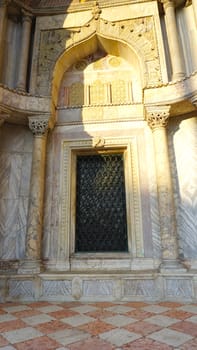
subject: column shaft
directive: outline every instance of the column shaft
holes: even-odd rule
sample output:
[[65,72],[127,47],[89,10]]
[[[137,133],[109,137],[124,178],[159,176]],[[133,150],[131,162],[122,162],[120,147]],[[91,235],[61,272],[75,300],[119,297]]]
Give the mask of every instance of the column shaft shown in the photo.
[[194,15],[196,23],[196,27],[197,25],[197,0],[192,0],[192,3]]
[[172,182],[171,175],[169,159],[167,138],[166,127],[169,114],[169,107],[167,106],[162,109],[161,106],[159,112],[148,111],[148,121],[149,125],[152,129],[153,133],[155,156],[158,193],[159,206],[161,238],[162,250],[162,263],[161,267],[166,268],[179,268],[180,266],[178,260],[179,254],[178,241],[176,233],[175,216]]
[[166,1],[164,0],[164,3],[165,17],[167,34],[171,60],[173,76],[173,80],[179,79],[185,76],[185,70],[184,66],[183,55],[179,42],[179,37],[176,22],[175,9],[173,0],[168,0]]
[[24,12],[23,20],[22,33],[21,52],[18,73],[17,90],[21,91],[25,91],[26,89],[27,70],[28,66],[29,49],[30,43],[31,24],[32,20],[31,15]]
[[0,82],[2,78],[3,65],[4,53],[5,40],[6,36],[7,22],[7,10],[6,1],[1,8],[0,6]]
[[46,151],[46,147],[48,124],[48,119],[35,119],[30,116],[30,128],[34,135],[33,151],[32,166],[30,188],[29,203],[27,223],[26,248],[26,257],[24,262],[21,266],[20,272],[23,273],[29,272],[34,273],[39,273],[40,271],[41,248],[43,217],[44,186],[45,178],[45,167]]

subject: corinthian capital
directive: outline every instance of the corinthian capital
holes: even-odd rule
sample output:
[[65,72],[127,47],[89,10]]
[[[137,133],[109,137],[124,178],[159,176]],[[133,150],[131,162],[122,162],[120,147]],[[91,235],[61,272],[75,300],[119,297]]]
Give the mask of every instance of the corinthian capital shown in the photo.
[[176,1],[174,0],[160,0],[160,1],[163,5],[164,9],[169,8],[167,7],[171,7],[175,8],[176,6]]
[[155,107],[155,106],[153,107],[146,107],[146,117],[148,124],[152,130],[156,129],[157,128],[166,127],[167,125],[170,113],[170,106],[161,106]]
[[43,136],[47,134],[49,127],[49,117],[47,116],[33,116],[28,118],[29,120],[29,127],[33,134],[33,135],[38,136]]

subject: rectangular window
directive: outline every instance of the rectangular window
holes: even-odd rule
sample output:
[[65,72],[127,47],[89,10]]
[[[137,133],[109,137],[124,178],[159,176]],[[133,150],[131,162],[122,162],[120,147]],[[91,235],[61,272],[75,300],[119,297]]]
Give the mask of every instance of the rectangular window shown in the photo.
[[96,252],[128,252],[127,223],[125,188],[124,163],[124,154],[120,152],[118,153],[109,153],[91,154],[78,154],[76,157],[76,207],[75,244],[75,253]]

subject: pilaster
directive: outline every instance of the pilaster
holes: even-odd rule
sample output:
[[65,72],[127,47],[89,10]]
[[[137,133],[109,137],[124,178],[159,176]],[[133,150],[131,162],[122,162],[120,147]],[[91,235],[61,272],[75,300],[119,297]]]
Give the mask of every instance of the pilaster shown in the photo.
[[21,264],[19,273],[39,273],[41,269],[41,244],[42,236],[43,214],[44,187],[45,173],[46,144],[47,139],[47,135],[49,127],[49,120],[48,116],[37,116],[35,117],[29,117],[29,127],[32,132],[34,136],[33,151],[32,166],[30,188],[29,201],[29,205],[27,223],[26,248],[26,256],[25,261]]
[[31,29],[32,19],[32,15],[24,10],[22,11],[23,15],[22,22],[23,22],[22,29],[22,33],[21,52],[18,74],[17,89],[19,91],[26,91],[26,80],[27,76],[28,60],[29,53],[30,39]]
[[185,76],[185,70],[183,58],[183,54],[180,46],[179,39],[178,31],[176,22],[175,5],[175,1],[173,0],[162,0],[163,5],[165,14],[166,27],[168,40],[170,55],[172,67],[172,72],[173,74],[172,79],[175,80],[179,79]]
[[152,130],[153,134],[156,168],[157,182],[159,206],[160,222],[160,227],[162,250],[162,259],[161,270],[175,269],[179,269],[181,265],[178,260],[179,254],[178,239],[176,231],[175,216],[172,183],[168,149],[167,135],[166,128],[168,123],[170,112],[170,106],[159,106],[157,107],[148,107],[146,110],[148,124]]

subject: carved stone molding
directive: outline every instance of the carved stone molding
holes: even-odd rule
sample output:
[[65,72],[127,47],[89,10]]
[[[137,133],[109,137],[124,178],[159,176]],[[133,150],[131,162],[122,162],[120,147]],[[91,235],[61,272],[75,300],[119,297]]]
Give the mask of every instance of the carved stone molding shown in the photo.
[[45,116],[45,117],[40,118],[38,117],[29,117],[29,127],[32,132],[34,136],[43,136],[47,134],[49,127],[49,118]]
[[92,9],[92,14],[95,20],[98,20],[102,11],[99,6],[99,4],[96,0],[94,7]]
[[170,113],[170,106],[160,106],[156,107],[147,107],[146,110],[146,116],[148,124],[152,130],[156,129],[157,128],[166,127],[167,125]]

